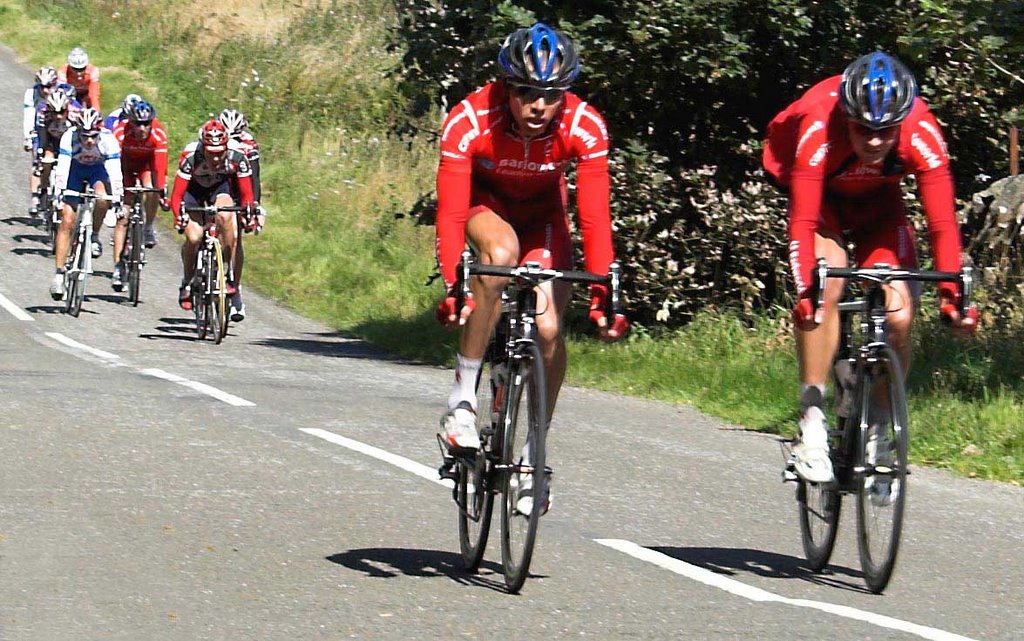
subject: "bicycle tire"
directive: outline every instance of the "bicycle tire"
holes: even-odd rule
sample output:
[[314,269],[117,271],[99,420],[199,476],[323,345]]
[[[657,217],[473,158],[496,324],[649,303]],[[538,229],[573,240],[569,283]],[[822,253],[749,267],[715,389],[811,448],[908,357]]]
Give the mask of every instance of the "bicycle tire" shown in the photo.
[[220,344],[227,333],[228,321],[226,303],[226,279],[221,246],[218,240],[214,239],[212,255],[212,266],[210,300],[211,307],[209,317],[211,331],[215,344]]
[[[503,463],[501,548],[505,583],[511,593],[519,592],[527,577],[534,549],[543,500],[547,497],[548,480],[545,465],[545,445],[547,426],[546,391],[544,365],[538,346],[531,342],[515,363],[511,374],[507,410],[503,415],[502,427],[504,432],[501,459]],[[527,516],[517,508],[519,489],[524,473],[532,475],[532,508]],[[527,440],[531,440],[531,462],[524,464],[522,452]],[[524,396],[526,400],[526,430],[520,429]]]
[[[873,593],[879,594],[886,588],[891,578],[899,548],[907,489],[907,452],[908,416],[904,383],[899,359],[893,348],[885,347],[875,370],[881,369],[889,392],[890,420],[880,427],[896,450],[890,461],[879,461],[877,441],[873,453],[869,448],[869,427],[872,421],[861,418],[858,440],[858,458],[865,471],[857,477],[857,533],[859,557],[866,584]],[[866,372],[862,394],[861,415],[868,418],[869,398],[877,377],[874,372]]]
[[130,250],[128,258],[128,297],[133,306],[137,306],[140,300],[141,274],[141,270],[143,239],[143,226],[139,223],[131,223],[129,227]]
[[477,572],[481,563],[489,536],[490,525],[493,513],[494,493],[488,479],[492,471],[487,456],[493,456],[492,445],[497,439],[495,429],[496,417],[501,414],[505,388],[497,384],[492,374],[494,365],[485,358],[477,383],[477,427],[482,439],[481,450],[475,459],[475,464],[471,469],[462,458],[457,463],[459,470],[456,489],[456,500],[459,508],[458,519],[460,546],[464,569],[469,572]]
[[[88,246],[84,234],[79,231],[71,248],[73,260],[68,279],[65,305],[66,313],[74,317],[79,317],[85,293],[86,271],[86,252],[91,250]],[[91,216],[91,210],[84,213],[79,212],[79,216],[86,215]]]
[[833,551],[838,531],[838,526],[841,510],[841,495],[835,483],[829,484],[810,483],[800,478],[797,489],[797,495],[802,545],[809,569],[814,572],[819,572],[827,566]]
[[201,246],[197,259],[197,266],[190,287],[190,294],[198,338],[203,341],[208,334],[207,307],[207,294],[206,290],[207,282],[207,250]]

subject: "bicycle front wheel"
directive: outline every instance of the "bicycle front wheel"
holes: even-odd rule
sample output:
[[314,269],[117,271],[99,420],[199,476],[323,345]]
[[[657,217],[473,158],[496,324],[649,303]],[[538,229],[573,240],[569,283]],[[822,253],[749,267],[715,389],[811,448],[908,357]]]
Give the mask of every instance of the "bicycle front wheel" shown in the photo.
[[133,306],[137,306],[139,302],[143,239],[143,226],[139,223],[131,223],[129,237],[130,247],[128,258],[128,297]]
[[90,251],[87,245],[82,239],[82,235],[77,236],[71,249],[73,260],[67,272],[66,279],[65,307],[66,313],[74,317],[79,316],[85,294],[86,264],[86,257],[85,252]]
[[[884,590],[892,575],[900,541],[907,487],[908,414],[901,366],[897,354],[890,348],[885,348],[884,356],[871,371],[866,374],[858,439],[860,460],[863,471],[857,478],[857,531],[860,562],[869,589],[876,594]],[[888,398],[888,409],[880,411],[872,405],[872,394],[876,399],[886,391]]]
[[209,255],[210,259],[207,288],[209,295],[207,299],[208,307],[207,314],[211,333],[216,344],[220,344],[227,333],[227,327],[228,321],[226,311],[226,273],[223,262],[223,254],[220,242],[214,241],[212,250]]
[[548,498],[548,477],[545,466],[545,445],[547,426],[546,390],[544,366],[537,344],[531,344],[514,364],[509,384],[509,402],[502,421],[503,436],[502,459],[504,473],[502,511],[502,558],[506,585],[511,592],[518,592],[526,579],[532,557],[540,516],[545,511]]

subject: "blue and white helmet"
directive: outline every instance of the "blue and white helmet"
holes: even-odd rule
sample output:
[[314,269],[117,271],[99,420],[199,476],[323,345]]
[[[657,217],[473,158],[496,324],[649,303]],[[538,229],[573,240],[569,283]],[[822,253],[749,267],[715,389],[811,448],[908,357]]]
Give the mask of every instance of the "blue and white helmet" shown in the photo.
[[74,47],[69,53],[67,59],[69,66],[75,69],[83,69],[89,65],[89,59],[88,55],[82,47]]
[[131,109],[132,105],[143,100],[140,95],[133,93],[129,93],[122,99],[121,105],[122,115],[127,116]]
[[498,54],[499,65],[508,80],[544,87],[568,88],[578,75],[580,68],[577,50],[571,39],[560,32],[542,23],[538,22],[531,27],[517,30],[506,38]]
[[881,129],[899,124],[907,117],[917,96],[917,87],[914,75],[900,62],[884,52],[876,52],[862,56],[849,65],[843,73],[839,88],[840,103],[847,114],[853,121],[872,129]]

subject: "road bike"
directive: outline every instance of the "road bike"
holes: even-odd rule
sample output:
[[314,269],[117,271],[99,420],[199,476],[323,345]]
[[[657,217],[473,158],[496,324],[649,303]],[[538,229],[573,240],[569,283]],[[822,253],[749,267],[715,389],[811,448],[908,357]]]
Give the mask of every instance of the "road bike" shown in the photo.
[[469,293],[470,276],[496,276],[510,279],[501,299],[501,314],[486,351],[477,384],[477,424],[482,446],[477,450],[465,451],[446,448],[438,434],[443,459],[439,475],[454,481],[453,498],[458,508],[458,527],[464,568],[472,572],[478,571],[486,547],[495,497],[501,495],[501,553],[505,582],[509,592],[518,592],[524,584],[532,557],[540,516],[546,511],[551,468],[546,465],[546,439],[548,424],[545,368],[536,336],[537,288],[541,283],[556,281],[608,284],[611,290],[609,319],[620,313],[620,265],[613,263],[608,277],[585,272],[550,269],[532,261],[516,268],[475,263],[469,251],[463,253],[458,282],[458,310]]
[[203,236],[197,252],[194,274],[189,284],[191,300],[198,338],[203,341],[209,334],[216,344],[220,344],[227,333],[229,320],[227,314],[227,283],[229,267],[225,263],[216,218],[217,212],[249,212],[248,208],[241,206],[209,206],[183,207],[182,211],[197,220],[203,227]]
[[812,483],[797,477],[790,462],[784,473],[785,480],[796,482],[802,544],[811,571],[820,572],[828,563],[835,543],[843,495],[852,495],[856,500],[858,553],[865,581],[872,593],[881,593],[890,581],[899,547],[907,492],[909,423],[903,373],[899,358],[888,339],[885,285],[895,281],[940,282],[959,282],[961,297],[958,308],[962,316],[969,310],[973,284],[973,269],[966,265],[960,273],[902,269],[880,264],[866,268],[832,268],[820,258],[815,275],[818,308],[824,304],[824,284],[828,277],[860,282],[863,296],[853,297],[849,283],[840,304],[840,344],[831,369],[835,393],[835,429],[829,430],[829,445],[835,480],[829,483]]
[[143,194],[163,194],[163,190],[154,188],[132,186],[125,188],[125,192],[135,194],[134,200],[128,214],[128,223],[125,240],[120,261],[127,273],[128,289],[128,298],[133,306],[138,306],[141,287],[141,271],[146,262],[145,257],[144,230],[146,219],[143,201]]
[[83,192],[67,189],[63,191],[64,197],[71,196],[83,199],[77,210],[76,232],[72,237],[65,265],[64,281],[65,297],[65,312],[77,318],[84,300],[87,277],[93,273],[91,248],[92,218],[96,200],[104,200],[112,203],[117,201],[111,196],[95,192],[91,186]]

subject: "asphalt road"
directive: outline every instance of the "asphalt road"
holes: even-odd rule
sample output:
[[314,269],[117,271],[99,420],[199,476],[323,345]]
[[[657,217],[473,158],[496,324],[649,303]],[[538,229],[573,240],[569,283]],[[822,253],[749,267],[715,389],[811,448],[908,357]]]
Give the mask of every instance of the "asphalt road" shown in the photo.
[[176,306],[177,240],[164,229],[143,276],[143,304],[134,309],[109,288],[109,255],[99,260],[80,319],[64,316],[46,292],[53,265],[44,250],[41,230],[26,217],[28,157],[20,148],[20,99],[32,76],[0,48],[0,439],[0,640],[165,639],[382,639],[493,638],[702,639],[1023,639],[1024,635],[1024,489],[914,468],[898,572],[883,597],[864,590],[848,515],[830,571],[812,575],[802,561],[793,488],[780,482],[782,460],[776,439],[743,431],[684,408],[580,389],[564,391],[550,437],[550,461],[556,471],[556,504],[543,520],[532,575],[519,596],[504,592],[494,544],[479,575],[460,571],[454,506],[433,472],[439,462],[434,434],[448,391],[451,372],[402,362],[296,315],[248,291],[248,318],[219,346],[194,340],[189,317]]

